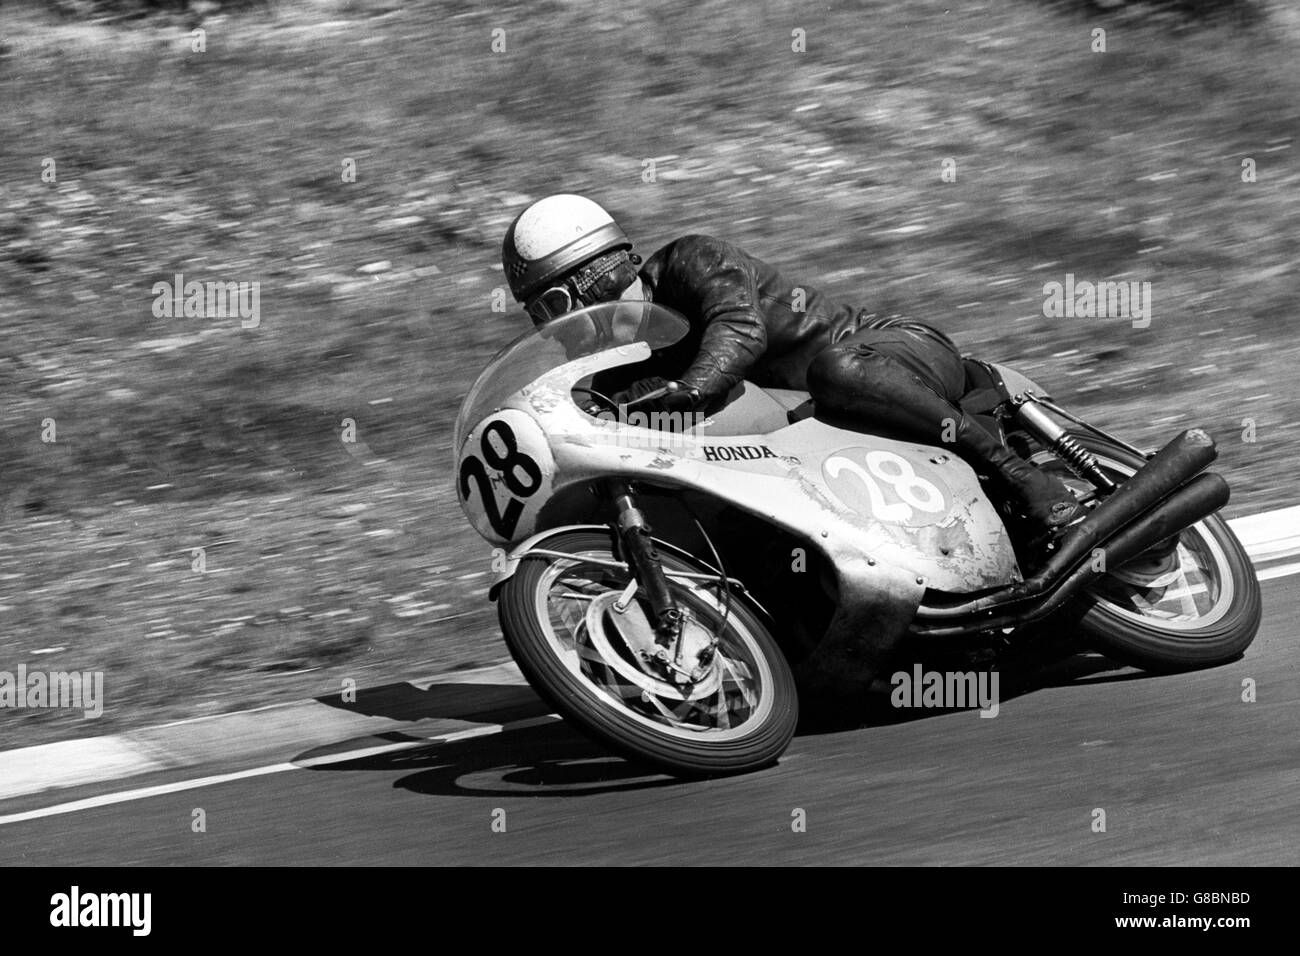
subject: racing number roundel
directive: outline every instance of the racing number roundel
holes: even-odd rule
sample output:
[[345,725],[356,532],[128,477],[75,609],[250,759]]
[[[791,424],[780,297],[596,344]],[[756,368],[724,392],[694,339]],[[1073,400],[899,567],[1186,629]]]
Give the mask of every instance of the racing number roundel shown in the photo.
[[475,527],[486,537],[509,542],[525,536],[530,530],[537,511],[550,495],[554,467],[545,437],[535,422],[521,411],[505,409],[473,429],[462,450],[456,478],[458,497]]
[[826,458],[822,468],[824,480],[833,498],[847,511],[887,523],[923,526],[937,523],[945,517],[952,504],[952,494],[939,468],[922,459],[910,459],[888,450],[855,447],[838,450]]

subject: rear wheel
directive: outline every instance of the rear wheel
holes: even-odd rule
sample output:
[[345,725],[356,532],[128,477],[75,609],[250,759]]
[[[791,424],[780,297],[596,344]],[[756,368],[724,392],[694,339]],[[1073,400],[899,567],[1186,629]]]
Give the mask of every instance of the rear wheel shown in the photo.
[[[1078,621],[1078,627],[1107,657],[1148,670],[1184,669],[1225,663],[1239,656],[1252,643],[1261,619],[1260,585],[1246,551],[1221,516],[1213,514],[1122,567],[1113,568],[1088,590]],[[1089,450],[1112,479],[1119,483],[1136,472],[1146,460],[1115,444],[1090,434],[1074,433],[1073,438]],[[1057,476],[1083,495],[1093,486],[1075,476],[1064,463],[1040,446],[1027,457],[1033,464]]]
[[544,540],[537,547],[567,555],[541,554],[523,557],[515,574],[504,583],[498,597],[500,619],[507,644],[530,684],[559,712],[599,740],[621,752],[677,775],[704,776],[752,771],[775,762],[792,738],[798,715],[796,688],[785,658],[757,613],[735,592],[724,601],[715,580],[693,579],[672,572],[708,573],[708,569],[661,547],[659,552],[676,601],[688,615],[691,640],[706,643],[715,636],[717,643],[707,668],[687,682],[676,681],[639,661],[637,637],[645,638],[648,609],[638,596],[624,613],[613,605],[631,581],[631,574],[614,555],[612,533],[572,530]]

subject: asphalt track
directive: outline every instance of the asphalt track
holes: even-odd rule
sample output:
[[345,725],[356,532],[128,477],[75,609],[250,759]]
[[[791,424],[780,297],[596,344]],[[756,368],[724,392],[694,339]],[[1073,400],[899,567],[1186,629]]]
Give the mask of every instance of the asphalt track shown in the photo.
[[[532,692],[502,670],[417,687],[406,683],[367,691],[347,716],[398,728],[341,740],[319,716],[287,723],[305,741],[330,740],[324,745],[290,747],[258,737],[259,713],[246,714],[243,726],[192,724],[221,739],[194,742],[194,754],[173,768],[19,795],[0,801],[0,863],[21,865],[712,864],[1141,864],[1293,865],[1300,862],[1300,693],[1295,646],[1300,619],[1300,578],[1287,574],[1264,582],[1264,625],[1244,659],[1216,668],[1170,676],[1144,675],[1083,653],[1052,666],[989,720],[975,710],[941,713],[914,711],[917,719],[797,737],[777,767],[748,776],[700,782],[676,782],[611,756],[550,716]],[[1247,677],[1256,682],[1256,701],[1241,700]],[[194,832],[198,809],[206,829]]]

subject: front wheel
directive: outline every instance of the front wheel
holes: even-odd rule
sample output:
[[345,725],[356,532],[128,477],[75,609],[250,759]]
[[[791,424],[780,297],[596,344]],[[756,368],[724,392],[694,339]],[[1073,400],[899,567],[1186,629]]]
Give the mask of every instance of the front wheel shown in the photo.
[[[1252,643],[1261,621],[1260,585],[1251,561],[1234,533],[1218,514],[1213,514],[1125,565],[1111,570],[1089,588],[1077,627],[1108,657],[1147,670],[1177,670],[1216,665],[1235,659]],[[1146,460],[1102,438],[1076,432],[1072,437],[1096,456],[1103,470],[1118,483],[1133,475]],[[1082,494],[1093,486],[1079,479],[1055,456],[1039,447],[1028,459],[1039,467],[1058,476]]]
[[707,568],[663,547],[658,550],[677,604],[686,612],[694,640],[717,640],[708,668],[685,682],[665,679],[663,673],[638,662],[636,629],[648,627],[645,605],[639,595],[623,613],[613,606],[633,578],[614,554],[612,533],[586,530],[559,533],[537,545],[552,553],[527,555],[498,594],[500,621],[507,644],[529,683],[553,708],[593,736],[622,753],[676,775],[707,776],[747,772],[775,763],[792,738],[798,718],[797,691],[787,662],[766,626],[743,598],[734,592],[725,598],[715,580],[685,577],[679,572],[708,573]]

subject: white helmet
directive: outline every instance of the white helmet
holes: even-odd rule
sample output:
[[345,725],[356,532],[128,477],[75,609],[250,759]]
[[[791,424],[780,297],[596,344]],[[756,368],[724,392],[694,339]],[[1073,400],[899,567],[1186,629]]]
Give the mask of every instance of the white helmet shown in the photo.
[[[586,197],[570,194],[555,194],[533,203],[517,216],[507,231],[502,247],[502,265],[515,300],[527,305],[557,280],[562,281],[588,261],[614,250],[630,250],[633,244],[606,210]],[[628,256],[622,255],[602,265],[601,274],[611,271]]]

